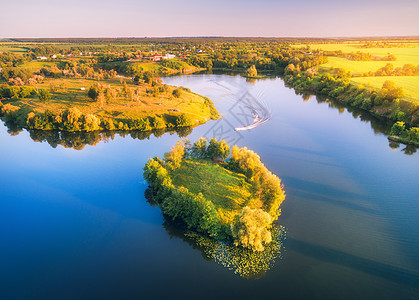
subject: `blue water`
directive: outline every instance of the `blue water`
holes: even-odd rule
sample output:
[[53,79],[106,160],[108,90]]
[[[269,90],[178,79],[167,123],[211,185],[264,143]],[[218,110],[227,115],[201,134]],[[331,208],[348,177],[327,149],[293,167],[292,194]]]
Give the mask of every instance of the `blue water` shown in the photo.
[[[305,101],[278,78],[249,82],[238,76],[216,75],[189,75],[164,79],[166,83],[186,87],[212,99],[224,118],[196,128],[188,137],[192,142],[201,137],[220,137],[256,151],[268,168],[282,179],[287,195],[279,222],[288,231],[281,256],[260,279],[245,279],[214,261],[204,259],[200,251],[166,229],[159,209],[146,202],[144,192],[147,186],[142,177],[142,169],[148,158],[163,155],[180,137],[175,133],[167,133],[158,138],[153,135],[143,140],[119,135],[84,146],[81,151],[59,145],[55,148],[46,142],[35,142],[27,131],[9,132],[5,125],[0,124],[0,299],[73,299],[78,298],[203,299],[268,298],[415,299],[419,294],[419,157],[414,148],[390,145],[385,134],[389,127],[381,122],[313,97]],[[267,109],[273,116],[268,122],[249,131],[233,131],[235,127],[252,120],[242,109],[244,100]]]

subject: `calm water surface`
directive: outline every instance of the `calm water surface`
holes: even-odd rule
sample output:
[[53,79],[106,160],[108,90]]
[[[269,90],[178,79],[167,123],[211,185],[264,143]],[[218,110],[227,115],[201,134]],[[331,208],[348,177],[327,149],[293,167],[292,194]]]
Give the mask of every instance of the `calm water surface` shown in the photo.
[[[161,156],[180,138],[178,133],[167,133],[159,137],[110,136],[99,142],[100,136],[87,138],[93,145],[82,145],[86,138],[49,136],[49,142],[35,142],[47,137],[25,131],[18,133],[0,124],[0,271],[0,299],[122,298],[137,299],[243,299],[267,297],[271,298],[419,299],[419,156],[415,149],[389,144],[385,134],[389,127],[378,121],[316,98],[298,96],[278,78],[249,82],[238,76],[216,75],[192,75],[164,79],[166,83],[186,87],[213,100],[225,119],[195,128],[188,138],[193,141],[202,136],[223,138],[256,151],[268,168],[282,178],[287,195],[279,222],[287,231],[281,253],[272,266],[260,279],[245,279],[212,260],[205,259],[200,250],[189,243],[165,222],[158,209],[145,201],[144,192],[147,186],[142,177],[142,168],[150,156]],[[273,116],[268,122],[249,131],[234,131],[234,127],[250,121],[248,105],[259,105]],[[65,142],[68,146],[56,145]]]

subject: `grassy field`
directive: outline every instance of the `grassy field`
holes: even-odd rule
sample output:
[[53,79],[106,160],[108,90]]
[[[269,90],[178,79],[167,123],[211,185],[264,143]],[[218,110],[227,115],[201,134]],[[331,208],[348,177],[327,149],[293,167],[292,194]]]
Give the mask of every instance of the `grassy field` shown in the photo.
[[[139,101],[132,101],[120,93],[115,99],[110,101],[101,109],[97,103],[91,100],[87,95],[89,88],[98,81],[91,79],[48,79],[41,83],[33,87],[40,89],[40,88],[51,90],[51,85],[55,87],[55,92],[51,91],[52,99],[46,103],[42,103],[36,98],[21,99],[14,102],[14,105],[17,104],[25,106],[36,112],[43,112],[48,109],[55,113],[68,108],[75,107],[84,113],[96,114],[97,116],[105,118],[134,119],[148,116],[168,114],[174,115],[182,113],[185,113],[198,123],[203,123],[209,120],[211,115],[210,110],[203,97],[193,93],[182,90],[180,99],[172,96],[172,91],[176,88],[169,86],[168,93],[163,93],[157,97],[146,93],[146,86],[138,86],[128,82],[128,87],[139,90],[140,96]],[[107,80],[101,80],[102,84],[122,91],[123,85],[119,79],[111,79]],[[169,111],[175,109],[179,112]]]
[[358,77],[352,78],[352,82],[365,85],[369,85],[373,86],[377,88],[381,88],[383,84],[386,80],[390,80],[394,82],[396,86],[400,86],[404,88],[405,95],[404,99],[411,101],[419,101],[419,76],[381,76],[379,77]]
[[202,193],[205,198],[213,202],[216,206],[219,215],[225,224],[231,223],[235,215],[245,206],[249,206],[253,208],[259,208],[256,203],[252,203],[251,196],[251,185],[245,181],[245,176],[240,174],[234,173],[227,170],[219,165],[207,160],[188,159],[182,161],[181,166],[174,170],[171,177],[175,186],[184,186],[191,192],[195,194]]
[[53,62],[41,61],[34,61],[36,60],[29,62],[25,62],[25,63],[19,66],[19,68],[26,69],[30,69],[34,72],[38,71],[44,67],[50,67],[57,64],[58,63]]
[[[419,65],[419,43],[407,43],[407,48],[357,48],[361,43],[351,43],[310,44],[309,45],[312,50],[317,49],[328,51],[342,50],[342,52],[347,53],[361,51],[359,52],[369,53],[375,56],[383,57],[392,54],[396,56],[397,61],[354,61],[339,57],[328,57],[328,62],[319,67],[319,72],[329,72],[331,68],[342,68],[351,72],[353,76],[352,81],[356,83],[366,84],[368,83],[377,88],[381,88],[384,81],[389,80],[393,81],[398,86],[403,87],[406,95],[402,100],[413,101],[419,101],[419,76],[396,76],[374,77],[357,77],[361,73],[365,73],[370,71],[374,72],[383,67],[388,63],[392,63],[395,68],[408,64]],[[299,48],[307,45],[295,45]]]
[[28,50],[24,48],[26,46],[24,45],[19,45],[19,46],[14,44],[8,43],[0,43],[0,52],[10,52],[18,54],[22,54],[27,52]]

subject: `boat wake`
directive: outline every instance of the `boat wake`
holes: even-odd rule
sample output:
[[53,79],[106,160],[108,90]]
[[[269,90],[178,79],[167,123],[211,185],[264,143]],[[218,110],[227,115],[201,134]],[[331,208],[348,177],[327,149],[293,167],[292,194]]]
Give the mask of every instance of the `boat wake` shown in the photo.
[[270,120],[271,116],[271,113],[263,107],[249,106],[251,105],[245,107],[251,112],[251,113],[253,117],[253,123],[250,124],[245,126],[235,128],[235,131],[240,131],[249,130],[257,127],[261,125]]

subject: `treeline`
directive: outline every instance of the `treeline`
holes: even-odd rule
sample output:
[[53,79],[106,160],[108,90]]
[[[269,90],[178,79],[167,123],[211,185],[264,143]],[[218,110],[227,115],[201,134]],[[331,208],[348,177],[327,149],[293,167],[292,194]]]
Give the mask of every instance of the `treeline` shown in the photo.
[[0,98],[9,98],[16,99],[32,97],[37,95],[37,92],[35,88],[26,86],[15,86],[1,85],[0,88]]
[[26,56],[17,55],[10,52],[0,52],[0,68],[13,67],[17,67],[23,64],[27,60]]
[[[211,140],[208,144],[206,139],[201,138],[191,146],[186,142],[178,142],[169,153],[166,153],[163,160],[157,157],[149,160],[144,168],[144,177],[148,182],[153,191],[154,200],[160,207],[163,214],[172,218],[183,221],[188,227],[197,231],[222,240],[228,239],[233,240],[238,245],[257,251],[262,251],[265,245],[271,242],[272,238],[269,230],[272,223],[280,214],[279,207],[285,197],[279,178],[267,170],[256,153],[244,148],[233,147],[230,159],[225,163],[226,159],[230,156],[230,147],[223,141]],[[193,194],[186,188],[182,186],[178,187],[173,184],[171,178],[184,159],[189,159],[207,159],[221,163],[226,168],[235,172],[243,174],[252,187],[252,197],[257,197],[262,204],[262,208],[251,208],[246,206],[239,211],[232,224],[225,224],[218,214],[215,205],[201,194]]]
[[84,131],[86,132],[102,130],[121,130],[128,131],[132,130],[145,131],[168,128],[189,127],[195,125],[194,120],[185,113],[156,115],[135,119],[102,119],[92,114],[85,114],[81,112],[76,108],[70,108],[62,111],[56,114],[48,110],[43,113],[28,112],[27,108],[22,108],[8,103],[4,104],[0,101],[0,112],[5,121],[13,122],[22,127],[37,130],[58,130],[72,132]]
[[345,58],[349,60],[356,61],[395,61],[398,59],[393,54],[389,54],[383,57],[377,56],[372,55],[372,54],[359,51],[355,52],[347,53],[345,53],[341,50],[337,50],[335,51],[324,51],[324,55],[329,56],[333,56]]
[[400,102],[400,99],[404,94],[403,88],[395,86],[394,82],[390,81],[385,81],[380,91],[374,88],[361,85],[355,85],[351,84],[348,77],[344,77],[334,76],[328,73],[320,75],[313,75],[301,72],[297,72],[293,71],[288,68],[286,71],[285,81],[295,87],[297,92],[309,91],[336,99],[348,105],[360,108],[396,121],[401,121],[415,125],[419,123],[419,119],[417,115],[419,111],[419,107],[418,103]]
[[389,63],[383,67],[374,72],[370,71],[371,72],[361,73],[360,76],[363,77],[384,76],[419,76],[419,65],[407,64],[406,64],[402,67],[400,67],[394,68],[393,64]]
[[74,132],[75,131],[87,131],[85,132],[100,130],[128,130],[149,131],[155,129],[190,126],[194,125],[193,120],[187,115],[183,113],[173,115],[165,114],[161,116],[151,116],[135,119],[101,119],[94,115],[90,114],[84,114],[76,108],[71,108],[63,111],[56,115],[49,111],[48,110],[41,114],[29,113],[26,124],[29,129],[46,130],[58,130]]

